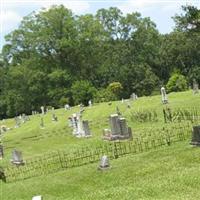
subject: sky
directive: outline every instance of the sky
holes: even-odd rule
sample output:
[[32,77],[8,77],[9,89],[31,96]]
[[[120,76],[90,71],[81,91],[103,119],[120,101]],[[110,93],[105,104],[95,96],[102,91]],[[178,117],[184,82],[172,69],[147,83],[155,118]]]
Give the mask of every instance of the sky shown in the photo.
[[176,14],[181,14],[181,5],[187,5],[185,4],[193,5],[200,8],[200,0],[0,0],[0,51],[5,43],[4,36],[12,31],[18,27],[23,17],[27,15],[33,11],[38,11],[42,8],[47,8],[53,5],[58,5],[62,4],[73,11],[76,14],[83,14],[90,13],[95,14],[97,10],[102,8],[117,7],[125,14],[128,13],[136,12],[136,11],[141,13],[143,17],[149,17],[155,22],[160,33],[168,33],[172,31],[175,25],[172,18]]

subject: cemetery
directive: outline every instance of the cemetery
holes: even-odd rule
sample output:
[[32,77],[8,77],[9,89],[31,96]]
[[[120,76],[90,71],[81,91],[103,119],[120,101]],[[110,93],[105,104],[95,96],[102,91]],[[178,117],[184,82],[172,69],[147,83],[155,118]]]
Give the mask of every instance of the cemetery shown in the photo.
[[80,1],[58,0],[49,2],[41,0],[31,2],[27,0],[20,2],[16,0],[7,1],[3,0],[1,4],[1,17],[0,72],[0,200],[133,200],[137,199],[148,200],[200,200],[200,94],[199,90],[200,78],[200,5],[198,1],[181,2],[132,0],[120,1]]
[[[66,112],[65,108],[52,111],[59,120],[55,123],[52,119],[52,113],[50,112],[44,115],[36,114],[29,116],[30,120],[26,122],[19,127],[13,128],[16,124],[16,119],[11,119],[0,121],[6,126],[13,129],[1,135],[0,161],[1,165],[1,179],[3,186],[3,190],[9,190],[13,187],[18,187],[17,191],[20,191],[18,184],[26,184],[31,185],[37,182],[38,186],[33,188],[29,192],[25,191],[23,195],[19,192],[16,196],[26,198],[32,193],[33,197],[37,189],[44,199],[51,195],[50,189],[53,185],[48,186],[48,193],[44,192],[41,188],[46,187],[46,181],[51,180],[56,181],[61,178],[67,186],[69,184],[60,177],[73,178],[81,183],[81,179],[87,174],[88,177],[97,176],[97,180],[106,179],[107,176],[115,176],[107,184],[113,184],[120,170],[124,169],[122,173],[117,179],[123,185],[122,177],[126,177],[125,169],[129,170],[138,181],[133,185],[138,189],[139,179],[140,175],[135,175],[134,171],[144,173],[144,170],[152,170],[155,164],[159,169],[155,174],[171,168],[175,161],[175,157],[179,155],[180,163],[191,156],[195,158],[200,150],[193,147],[199,146],[200,141],[199,126],[197,126],[200,121],[199,115],[200,111],[199,106],[200,95],[193,96],[191,91],[169,94],[170,103],[165,108],[166,105],[162,103],[162,95],[152,96],[152,103],[144,106],[144,102],[149,101],[148,97],[140,97],[130,109],[119,101],[114,101],[111,106],[106,103],[97,104],[83,108],[86,110],[80,115],[81,106],[73,107]],[[156,114],[157,118],[154,120],[150,117],[142,121],[132,117],[133,113],[144,113],[148,111]],[[102,138],[102,131],[106,126],[111,138],[114,134],[114,141],[110,138]],[[173,177],[174,181],[179,181],[173,174],[178,169],[174,169],[169,176],[163,174],[163,177],[166,181]],[[85,138],[84,125],[84,121],[90,133],[92,133],[88,139]],[[163,110],[170,108],[171,114],[171,119],[167,113],[165,117]],[[105,197],[106,193],[111,191],[102,188],[105,193],[97,195],[100,197]],[[163,168],[162,161],[166,157],[168,164]],[[132,129],[132,134],[130,139],[128,133],[128,126]],[[195,176],[196,167],[190,174],[191,179]],[[179,103],[184,96],[185,102],[184,106]],[[145,180],[153,178],[149,176],[143,177]],[[47,179],[44,183],[42,180],[44,175]],[[190,107],[190,101],[194,102],[193,107]],[[127,136],[124,138],[120,138],[120,134]],[[157,180],[157,184],[161,184],[162,180]],[[180,168],[181,164],[177,162],[177,167]],[[90,195],[96,197],[95,193],[90,193]],[[41,128],[42,121],[45,128]],[[166,190],[165,195],[170,195]],[[12,199],[8,194],[7,199]],[[119,112],[116,115],[116,107]],[[91,185],[90,179],[87,184]],[[144,165],[148,162],[148,167]],[[106,173],[101,175],[99,172]]]

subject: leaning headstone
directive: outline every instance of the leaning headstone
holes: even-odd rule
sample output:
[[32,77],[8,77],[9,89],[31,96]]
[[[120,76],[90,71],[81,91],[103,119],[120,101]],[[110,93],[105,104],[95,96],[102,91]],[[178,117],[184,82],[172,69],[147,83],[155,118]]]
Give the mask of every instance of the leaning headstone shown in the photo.
[[161,91],[162,101],[163,104],[167,104],[168,102],[168,100],[165,88],[163,87],[161,87]]
[[196,126],[193,126],[192,139],[190,144],[196,146],[200,146],[200,125]]
[[100,160],[100,163],[98,169],[101,170],[109,169],[110,167],[109,159],[108,156],[104,155],[103,155]]
[[20,165],[24,164],[24,162],[22,158],[22,153],[20,151],[14,150],[12,153],[12,157],[11,162],[16,165]]
[[40,195],[32,197],[32,200],[42,200],[42,196]]
[[3,145],[0,145],[0,159],[3,159],[4,153]]

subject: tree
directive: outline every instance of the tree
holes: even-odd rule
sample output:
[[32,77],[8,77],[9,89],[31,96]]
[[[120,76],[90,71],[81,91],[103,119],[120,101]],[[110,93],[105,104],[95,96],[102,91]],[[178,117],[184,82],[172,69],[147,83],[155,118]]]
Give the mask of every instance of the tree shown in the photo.
[[77,81],[74,83],[73,84],[71,90],[72,96],[75,104],[79,104],[81,103],[85,105],[88,105],[88,101],[93,99],[93,96],[94,98],[96,92],[96,88],[92,86],[92,85],[89,81],[81,80],[82,81]]

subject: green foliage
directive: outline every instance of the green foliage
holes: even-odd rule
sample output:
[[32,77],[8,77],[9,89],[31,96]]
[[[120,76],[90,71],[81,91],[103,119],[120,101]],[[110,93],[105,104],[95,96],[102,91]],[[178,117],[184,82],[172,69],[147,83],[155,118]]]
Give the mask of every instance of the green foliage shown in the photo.
[[120,82],[113,82],[109,84],[107,88],[107,90],[110,90],[116,97],[120,97],[120,95],[122,92],[123,88]]
[[85,105],[88,105],[88,101],[93,99],[93,96],[94,98],[96,92],[96,88],[93,86],[92,85],[89,81],[85,81],[84,80],[80,81],[76,81],[75,84],[74,82],[71,88],[72,97],[74,101],[74,102],[76,105],[81,103]]
[[117,100],[117,97],[111,90],[102,88],[103,89],[99,89],[96,93],[95,96],[94,101],[98,103],[101,102],[107,102]]
[[174,92],[183,91],[187,90],[188,86],[187,85],[187,81],[185,77],[185,76],[182,75],[178,73],[174,73],[170,78],[168,82],[166,88],[167,86],[167,91],[170,92]]
[[[48,10],[43,9],[38,12],[34,12],[23,18],[19,27],[15,30],[8,34],[5,38],[7,42],[3,47],[0,57],[0,92],[1,112],[0,117],[10,117],[15,113],[23,112],[30,113],[32,109],[39,109],[41,105],[51,105],[58,108],[67,98],[70,104],[73,105],[81,101],[87,102],[86,97],[76,99],[71,91],[71,87],[78,80],[85,80],[100,91],[96,98],[97,101],[112,100],[116,98],[128,98],[134,91],[138,96],[149,95],[161,84],[166,84],[177,65],[179,72],[185,76],[187,75],[189,83],[192,84],[193,79],[200,81],[199,75],[200,55],[199,45],[200,41],[199,30],[199,9],[192,6],[187,6],[183,7],[183,14],[178,15],[174,18],[176,23],[176,28],[173,32],[163,35],[159,33],[154,22],[147,18],[136,12],[127,14],[123,14],[118,8],[113,7],[106,9],[100,9],[94,14],[75,15],[72,11],[62,5],[50,7]],[[122,85],[112,85],[112,93],[102,89],[117,81]],[[15,105],[10,105],[15,97],[17,101]],[[89,98],[94,97],[91,94]],[[7,107],[10,111],[6,111]]]

